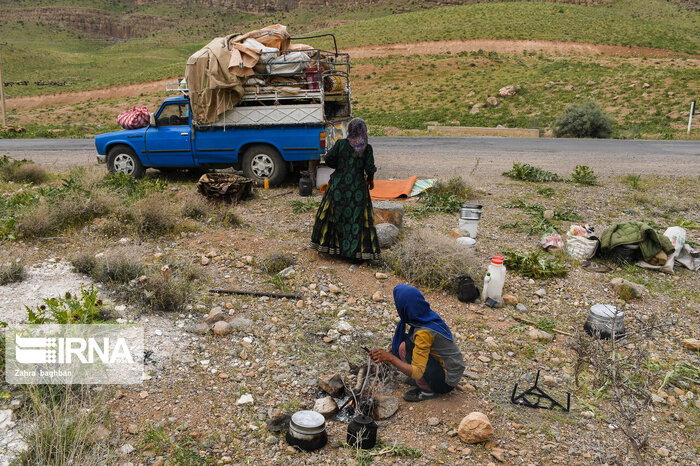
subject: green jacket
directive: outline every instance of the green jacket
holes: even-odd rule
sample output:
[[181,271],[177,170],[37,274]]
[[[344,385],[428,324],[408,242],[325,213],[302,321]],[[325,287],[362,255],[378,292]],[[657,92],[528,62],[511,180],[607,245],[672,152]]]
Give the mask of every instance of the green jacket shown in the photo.
[[644,222],[631,221],[622,223],[615,224],[604,231],[600,238],[602,250],[609,251],[618,246],[633,244],[639,244],[644,261],[649,261],[662,250],[668,255],[672,254],[675,250],[669,238],[659,233]]

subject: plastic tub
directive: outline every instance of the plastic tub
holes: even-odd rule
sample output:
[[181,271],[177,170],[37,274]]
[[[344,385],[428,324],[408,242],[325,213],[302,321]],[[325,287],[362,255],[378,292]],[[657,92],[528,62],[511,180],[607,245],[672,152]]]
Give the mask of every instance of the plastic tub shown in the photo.
[[328,184],[331,176],[335,169],[331,168],[327,166],[318,166],[316,174],[316,187],[319,188],[324,184]]

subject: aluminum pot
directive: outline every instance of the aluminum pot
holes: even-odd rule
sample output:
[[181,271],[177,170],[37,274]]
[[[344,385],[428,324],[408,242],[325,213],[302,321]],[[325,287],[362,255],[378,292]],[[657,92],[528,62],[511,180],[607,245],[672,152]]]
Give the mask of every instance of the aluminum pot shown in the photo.
[[328,439],[325,419],[323,415],[314,411],[306,410],[296,412],[292,415],[286,437],[288,444],[303,450],[310,451],[316,450],[324,447],[327,443]]
[[624,312],[620,311],[613,305],[601,304],[591,306],[587,320],[584,326],[584,330],[590,335],[598,338],[607,339],[611,339],[614,329],[615,339],[620,338],[625,335],[624,318]]
[[460,218],[462,219],[475,220],[479,220],[481,216],[482,210],[483,205],[471,204],[462,204],[460,210]]

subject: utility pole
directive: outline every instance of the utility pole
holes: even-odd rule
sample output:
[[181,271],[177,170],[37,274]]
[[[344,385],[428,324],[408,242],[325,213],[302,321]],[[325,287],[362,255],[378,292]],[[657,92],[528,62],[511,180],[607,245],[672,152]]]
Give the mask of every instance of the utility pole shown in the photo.
[[[7,118],[6,105],[4,88],[4,84],[2,72],[2,63],[1,52],[0,55],[0,98],[2,109],[2,121],[3,127],[7,127]],[[1,46],[7,45],[7,43],[0,44],[0,45]]]

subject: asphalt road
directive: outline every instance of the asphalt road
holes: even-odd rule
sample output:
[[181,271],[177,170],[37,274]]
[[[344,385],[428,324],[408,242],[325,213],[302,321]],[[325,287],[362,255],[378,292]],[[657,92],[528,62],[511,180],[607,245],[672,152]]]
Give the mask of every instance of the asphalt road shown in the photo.
[[[496,175],[511,167],[513,162],[531,163],[563,174],[570,172],[577,164],[590,165],[601,176],[631,173],[696,176],[700,175],[700,141],[594,140],[585,139],[511,138],[477,137],[472,138],[432,137],[376,137],[371,140],[380,177],[401,177],[415,175],[429,177],[448,177],[456,174],[476,176],[487,176]],[[96,153],[92,139],[0,139],[0,154],[6,154],[16,158],[29,158],[41,164],[60,170],[77,165],[94,165]]]

